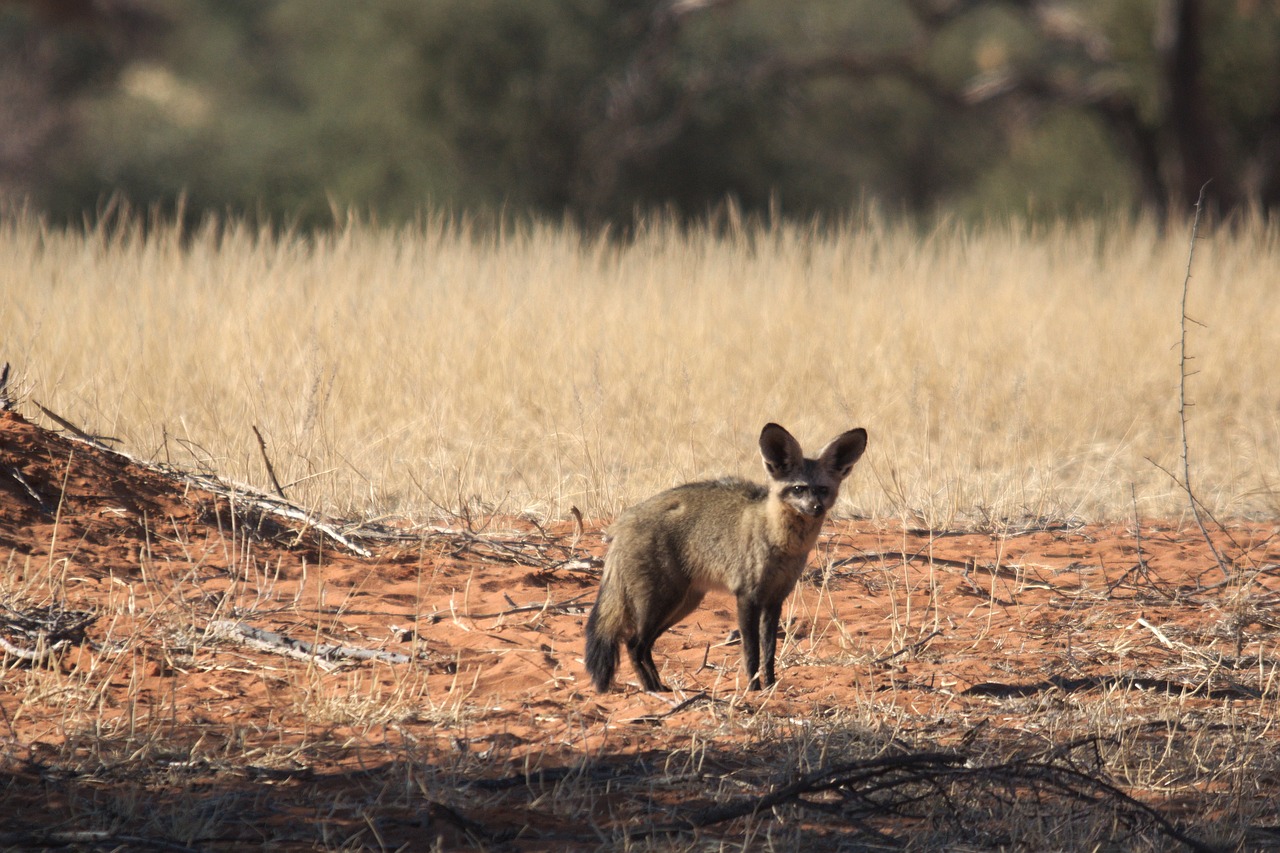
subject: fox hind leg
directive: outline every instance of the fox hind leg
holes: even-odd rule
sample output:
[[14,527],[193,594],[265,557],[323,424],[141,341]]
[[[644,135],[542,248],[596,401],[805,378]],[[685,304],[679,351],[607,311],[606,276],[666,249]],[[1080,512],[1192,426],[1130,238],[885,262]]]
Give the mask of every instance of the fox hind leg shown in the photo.
[[698,607],[704,597],[704,593],[689,588],[677,599],[673,596],[651,602],[649,609],[650,616],[634,637],[627,642],[627,647],[633,666],[645,689],[651,691],[665,692],[669,689],[660,680],[652,655],[653,646],[660,636]]
[[652,657],[653,639],[646,641],[641,635],[637,635],[626,641],[627,650],[634,669],[645,690],[653,692],[667,692],[668,688],[660,680],[657,669]]
[[655,637],[659,636],[681,621],[698,607],[706,594],[690,588],[685,594],[682,600],[666,619],[662,621]]

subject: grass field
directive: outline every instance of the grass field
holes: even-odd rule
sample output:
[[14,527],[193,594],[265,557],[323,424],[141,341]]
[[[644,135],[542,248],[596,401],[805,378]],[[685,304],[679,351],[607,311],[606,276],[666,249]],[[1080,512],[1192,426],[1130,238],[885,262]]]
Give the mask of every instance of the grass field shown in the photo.
[[[1031,518],[1178,517],[1187,501],[1160,466],[1178,472],[1179,307],[1191,228],[1112,221],[1048,227],[942,225],[927,233],[868,217],[844,228],[732,228],[686,232],[657,223],[626,244],[587,238],[562,226],[532,225],[484,236],[440,217],[398,231],[355,222],[330,234],[273,236],[231,221],[191,233],[129,221],[84,233],[55,230],[18,214],[0,226],[0,326],[26,413],[40,417],[31,400],[147,459],[208,468],[266,489],[270,484],[254,426],[290,498],[337,515],[423,518],[473,509],[560,519],[573,506],[598,519],[673,482],[726,473],[757,475],[756,435],[765,421],[783,422],[811,450],[847,427],[865,425],[872,438],[840,511],[944,528]],[[1191,328],[1190,429],[1194,483],[1205,504],[1221,516],[1273,515],[1280,505],[1280,383],[1273,372],[1280,349],[1280,229],[1250,222],[1233,230],[1205,229],[1197,246],[1189,309]]]
[[[868,218],[846,228],[694,231],[656,225],[623,244],[540,224],[485,236],[441,219],[398,231],[355,222],[332,234],[274,236],[231,223],[191,233],[133,223],[70,234],[21,216],[0,222],[0,324],[18,413],[0,413],[0,846],[7,849],[416,850],[1265,850],[1280,840],[1279,485],[1280,230],[1257,223],[1201,233],[1190,291],[1189,423],[1195,491],[1223,522],[1199,531],[1170,472],[1181,472],[1179,336],[1189,229],[1106,221],[1049,228],[940,226],[928,234]],[[848,426],[866,426],[872,440],[785,611],[776,688],[745,691],[731,597],[715,595],[660,640],[657,658],[672,695],[642,692],[624,662],[615,693],[594,693],[582,665],[582,631],[601,576],[604,525],[619,508],[682,479],[725,473],[757,474],[756,436],[768,419],[786,424],[811,451]],[[228,476],[271,493],[268,458],[291,501],[348,519],[448,523],[334,525],[225,483]],[[216,477],[134,462],[74,437],[59,419],[119,441],[134,457]]]

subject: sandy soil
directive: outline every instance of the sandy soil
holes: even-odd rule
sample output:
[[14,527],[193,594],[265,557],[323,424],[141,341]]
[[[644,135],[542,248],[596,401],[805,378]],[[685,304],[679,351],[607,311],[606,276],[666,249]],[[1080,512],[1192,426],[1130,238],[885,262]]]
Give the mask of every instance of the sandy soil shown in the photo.
[[[851,796],[768,803],[751,817],[717,821],[714,808],[760,799],[833,763],[946,754],[974,762],[1068,756],[1086,784],[1103,783],[1157,812],[1158,818],[1111,819],[1111,844],[1160,847],[1165,819],[1195,843],[1265,846],[1279,820],[1279,765],[1238,756],[1277,752],[1276,601],[1280,596],[1280,544],[1275,523],[1232,522],[1212,532],[1232,571],[1226,576],[1194,523],[1150,521],[1113,527],[1045,522],[982,532],[924,532],[875,518],[829,522],[807,576],[787,606],[777,689],[756,694],[743,690],[732,600],[718,596],[659,641],[656,656],[672,695],[641,693],[624,655],[618,691],[594,694],[581,664],[582,634],[605,546],[600,525],[484,518],[431,529],[334,527],[371,554],[361,557],[314,525],[278,518],[180,477],[3,413],[0,427],[0,635],[18,650],[46,651],[18,616],[63,627],[86,615],[42,662],[5,656],[0,693],[0,844],[17,847],[220,849],[259,843],[280,847],[556,849],[612,847],[629,832],[634,845],[813,843],[1019,846],[1029,824],[996,829],[997,806],[947,800],[850,819]],[[237,624],[304,641],[407,656],[407,662],[293,657],[237,641]]]

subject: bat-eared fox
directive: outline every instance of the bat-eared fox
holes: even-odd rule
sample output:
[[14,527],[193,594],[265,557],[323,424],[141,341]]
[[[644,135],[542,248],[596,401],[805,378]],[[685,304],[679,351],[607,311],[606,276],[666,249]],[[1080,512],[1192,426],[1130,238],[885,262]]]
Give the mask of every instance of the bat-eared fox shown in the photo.
[[802,573],[826,514],[835,502],[841,484],[865,450],[868,435],[862,427],[845,432],[826,445],[816,459],[805,458],[798,442],[781,426],[769,422],[760,433],[759,445],[769,481],[766,486],[731,478],[676,486],[622,512],[609,529],[610,541],[597,600],[586,625],[586,667],[598,691],[609,690],[619,659],[618,644],[624,641],[634,669],[646,691],[665,691],[652,656],[655,640],[693,611],[709,590],[724,589],[736,596],[743,657],[751,688],[757,689],[775,682],[774,660],[782,606]]

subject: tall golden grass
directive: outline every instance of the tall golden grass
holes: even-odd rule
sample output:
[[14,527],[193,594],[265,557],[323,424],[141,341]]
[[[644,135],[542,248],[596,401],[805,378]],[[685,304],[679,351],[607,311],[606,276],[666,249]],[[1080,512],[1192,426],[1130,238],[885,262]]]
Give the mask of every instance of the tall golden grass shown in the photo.
[[[944,224],[926,232],[868,217],[840,228],[730,226],[688,231],[657,221],[626,243],[593,238],[556,224],[532,224],[483,235],[445,216],[394,229],[353,221],[329,234],[278,236],[231,220],[185,234],[176,227],[133,221],[81,231],[50,228],[32,216],[14,215],[0,223],[0,359],[14,363],[26,413],[40,418],[33,400],[96,433],[117,436],[130,452],[270,487],[255,425],[289,497],[336,515],[429,517],[470,508],[557,518],[574,506],[597,518],[680,480],[731,473],[757,476],[756,435],[766,420],[782,422],[811,450],[849,426],[868,427],[870,450],[847,488],[840,511],[945,526],[1078,516],[1093,519],[1179,516],[1188,500],[1163,468],[1180,473],[1178,312],[1191,230],[1116,219],[1049,226]],[[1280,507],[1280,231],[1258,220],[1229,230],[1202,229],[1191,285],[1190,386],[1193,485],[1210,510],[1221,515],[1275,514]]]

